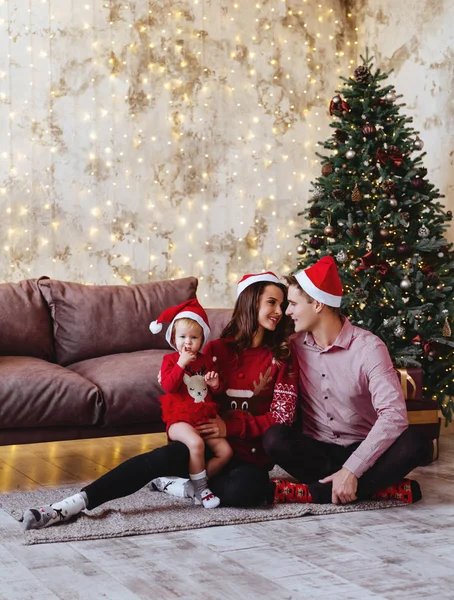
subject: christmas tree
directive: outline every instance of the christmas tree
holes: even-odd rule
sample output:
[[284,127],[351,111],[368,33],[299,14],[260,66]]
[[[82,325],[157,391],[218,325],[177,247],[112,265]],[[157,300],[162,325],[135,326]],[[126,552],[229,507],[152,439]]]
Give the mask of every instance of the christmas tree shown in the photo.
[[327,253],[335,257],[344,287],[343,312],[352,322],[373,332],[385,342],[395,365],[402,368],[419,367],[423,370],[423,397],[437,400],[447,422],[451,422],[454,408],[454,344],[450,325],[453,315],[454,256],[451,245],[443,235],[452,219],[452,211],[446,211],[439,199],[443,197],[426,176],[427,172],[423,165],[423,142],[411,124],[413,119],[401,114],[402,104],[393,86],[385,83],[389,75],[373,68],[372,60],[366,55],[350,79],[342,78],[343,84],[331,101],[329,109],[333,134],[327,141],[318,143],[330,153],[317,155],[321,158],[321,175],[313,182],[309,206],[301,214],[309,220],[309,226],[297,235],[300,240],[298,268],[305,268]]

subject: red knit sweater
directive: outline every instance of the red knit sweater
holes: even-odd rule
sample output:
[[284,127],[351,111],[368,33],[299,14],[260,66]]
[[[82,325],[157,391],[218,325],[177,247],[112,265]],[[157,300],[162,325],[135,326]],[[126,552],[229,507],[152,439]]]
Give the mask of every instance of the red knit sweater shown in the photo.
[[217,401],[220,405],[220,413],[226,424],[227,436],[236,456],[247,462],[268,465],[269,461],[263,449],[261,437],[272,424],[280,423],[288,425],[292,424],[295,418],[297,399],[297,368],[292,359],[287,362],[279,362],[273,358],[271,351],[265,346],[247,349],[237,358],[232,340],[220,339],[209,343],[204,353],[211,358],[216,365],[223,384],[224,393],[217,396]]

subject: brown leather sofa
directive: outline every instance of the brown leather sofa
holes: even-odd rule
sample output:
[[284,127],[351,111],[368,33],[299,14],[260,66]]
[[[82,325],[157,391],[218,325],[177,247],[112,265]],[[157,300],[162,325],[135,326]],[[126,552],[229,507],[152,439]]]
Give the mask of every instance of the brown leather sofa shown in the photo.
[[[197,282],[195,277],[125,286],[90,286],[45,278],[0,284],[0,445],[15,444],[163,431],[158,397],[163,393],[157,379],[163,355],[171,351],[164,337],[165,331],[157,335],[150,334],[149,325],[166,308],[196,296]],[[206,309],[214,337],[218,337],[231,315],[230,309]]]

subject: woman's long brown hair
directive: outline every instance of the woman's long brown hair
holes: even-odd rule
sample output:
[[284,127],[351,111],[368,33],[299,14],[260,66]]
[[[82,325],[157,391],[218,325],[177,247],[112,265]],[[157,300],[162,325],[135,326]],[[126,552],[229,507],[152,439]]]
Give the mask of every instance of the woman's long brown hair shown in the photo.
[[[281,289],[284,295],[284,299],[282,307],[283,314],[287,306],[287,289],[285,285],[266,282],[259,282],[250,285],[242,291],[236,302],[231,320],[221,333],[221,338],[233,338],[237,355],[252,346],[253,339],[259,328],[258,319],[258,309],[261,296],[268,285],[274,285]],[[262,345],[268,346],[274,358],[280,361],[288,359],[290,355],[289,336],[291,332],[291,319],[284,314],[274,331],[265,330]]]

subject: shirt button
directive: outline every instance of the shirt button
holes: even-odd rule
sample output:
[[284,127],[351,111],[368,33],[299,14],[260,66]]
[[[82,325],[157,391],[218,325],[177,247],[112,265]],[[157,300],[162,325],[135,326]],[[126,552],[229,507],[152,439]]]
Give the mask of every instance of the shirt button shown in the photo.
[[328,396],[325,396],[324,399],[327,400],[328,398]]
[[328,418],[330,419],[331,422],[333,419],[333,417]]
[[322,374],[322,377],[325,377],[325,374]]
[[256,452],[256,448],[254,446],[251,450],[252,453],[255,453]]
[[244,373],[240,372],[239,374],[238,372],[238,377],[239,379],[243,379],[244,377]]

